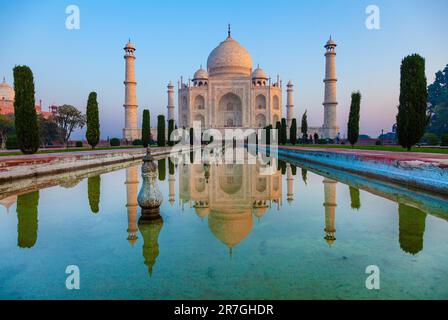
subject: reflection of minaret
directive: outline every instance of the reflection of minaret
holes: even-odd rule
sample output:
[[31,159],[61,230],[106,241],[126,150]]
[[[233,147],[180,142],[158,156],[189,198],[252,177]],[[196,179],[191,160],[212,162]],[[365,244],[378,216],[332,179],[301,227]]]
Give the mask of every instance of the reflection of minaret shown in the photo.
[[138,226],[140,231],[143,238],[143,245],[142,250],[145,264],[148,268],[149,275],[151,276],[157,258],[159,254],[159,247],[158,240],[160,232],[163,226],[163,220],[160,215],[155,220],[154,218],[147,220],[142,216],[139,221]]
[[291,166],[288,162],[287,167],[287,179],[286,177],[287,183],[287,199],[288,203],[291,203],[294,199],[294,190],[293,188],[294,180],[292,172]]
[[128,236],[127,240],[132,244],[130,245],[134,245],[138,238],[137,233],[138,230],[137,225],[137,211],[138,205],[137,201],[139,180],[138,175],[138,166],[134,166],[126,169],[126,180],[127,204],[126,203],[128,218],[128,230],[127,228]]
[[325,230],[326,234],[325,239],[329,245],[332,245],[336,239],[335,236],[335,213],[337,204],[336,201],[336,186],[337,182],[326,177],[323,181],[324,185],[324,192],[325,200],[324,204],[325,210]]
[[169,174],[168,183],[169,181],[169,201],[172,207],[175,202],[175,175],[173,174]]

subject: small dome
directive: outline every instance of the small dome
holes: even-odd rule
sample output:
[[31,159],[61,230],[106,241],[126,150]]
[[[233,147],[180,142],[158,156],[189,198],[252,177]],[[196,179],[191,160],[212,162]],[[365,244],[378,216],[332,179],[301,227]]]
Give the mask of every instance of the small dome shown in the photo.
[[200,69],[196,71],[193,77],[193,80],[207,80],[209,76],[207,71],[205,70],[201,67]]
[[135,46],[133,44],[130,39],[129,40],[124,49],[131,49],[135,50]]
[[0,83],[0,100],[13,101],[14,101],[15,97],[15,92],[13,88],[5,81],[5,78],[4,78],[2,83]]
[[327,41],[326,46],[326,47],[329,46],[337,46],[333,39],[332,39],[330,35],[330,39]]
[[254,70],[252,74],[252,78],[255,79],[262,79],[267,80],[268,78],[266,74],[263,69],[261,69],[258,65],[257,69]]
[[250,76],[253,64],[252,59],[248,51],[240,44],[230,36],[226,40],[220,43],[210,54],[207,61],[208,70],[211,76],[220,74],[227,75],[237,75]]

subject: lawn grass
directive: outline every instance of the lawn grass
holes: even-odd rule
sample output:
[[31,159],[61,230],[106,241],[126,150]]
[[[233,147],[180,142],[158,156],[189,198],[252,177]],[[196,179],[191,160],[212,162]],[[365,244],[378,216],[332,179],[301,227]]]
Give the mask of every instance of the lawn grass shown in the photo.
[[[335,145],[303,144],[296,145],[294,146],[309,148],[333,148],[337,149],[358,150],[368,150],[381,151],[404,152],[408,151],[400,146],[356,146],[352,147],[348,145]],[[410,152],[429,153],[448,154],[448,148],[421,147],[413,147]],[[290,143],[286,146],[292,146]]]
[[[52,150],[52,149],[41,150],[36,153],[37,154],[49,154],[56,153],[77,152],[93,151],[106,150],[112,150],[123,149],[144,148],[141,146],[130,146],[105,147],[97,148],[96,148],[92,150],[91,148],[76,148],[60,149],[56,149]],[[4,156],[8,156],[25,155],[21,152],[14,151],[12,152],[4,152],[0,153],[0,157]]]

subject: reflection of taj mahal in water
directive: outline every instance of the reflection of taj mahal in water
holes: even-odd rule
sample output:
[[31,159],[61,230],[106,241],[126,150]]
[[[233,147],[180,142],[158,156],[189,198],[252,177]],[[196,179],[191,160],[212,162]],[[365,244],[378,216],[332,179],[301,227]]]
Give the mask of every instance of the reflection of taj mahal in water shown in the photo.
[[[294,181],[293,166],[288,163],[278,165],[279,169],[272,176],[259,174],[263,165],[258,163],[253,165],[241,164],[215,165],[194,164],[188,165],[182,165],[178,168],[179,188],[179,205],[183,211],[186,204],[193,209],[200,219],[207,219],[209,228],[215,237],[231,250],[247,237],[251,233],[255,219],[261,220],[270,208],[281,210],[283,189],[282,182],[282,171],[286,176],[286,199],[289,204],[294,200]],[[137,165],[126,169],[126,179],[128,222],[128,240],[133,246],[138,238],[138,229],[145,236],[143,229],[149,228],[147,225],[143,226],[138,224],[138,208],[137,199],[139,179],[139,170]],[[323,180],[324,188],[325,239],[330,246],[335,242],[336,187],[337,182],[327,178]],[[172,207],[176,201],[175,188],[176,176],[171,171],[168,177],[169,191],[169,201]],[[153,249],[158,247],[157,238],[152,233],[151,238]],[[162,224],[157,224],[158,228],[153,229],[160,231]],[[149,258],[145,256],[145,261],[149,259],[155,261],[155,257]],[[149,250],[147,254],[156,252]],[[143,248],[145,252],[145,243]]]

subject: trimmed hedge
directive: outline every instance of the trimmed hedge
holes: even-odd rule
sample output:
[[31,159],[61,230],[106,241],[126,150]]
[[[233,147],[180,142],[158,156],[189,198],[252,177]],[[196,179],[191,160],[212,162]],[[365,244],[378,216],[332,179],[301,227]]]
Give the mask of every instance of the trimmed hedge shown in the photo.
[[110,146],[120,146],[120,140],[117,138],[114,138],[110,139]]

